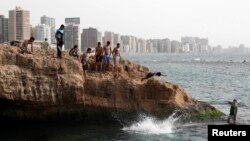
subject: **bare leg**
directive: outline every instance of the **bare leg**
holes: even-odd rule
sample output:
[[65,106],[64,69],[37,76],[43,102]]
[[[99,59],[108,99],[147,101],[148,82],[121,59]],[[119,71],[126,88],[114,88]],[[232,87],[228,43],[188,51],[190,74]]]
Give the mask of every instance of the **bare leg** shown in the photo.
[[102,61],[100,64],[100,72],[104,71],[102,69]]
[[95,72],[97,72],[98,62],[96,62],[95,67]]
[[85,81],[87,77],[87,73],[85,69],[84,71],[84,77]]

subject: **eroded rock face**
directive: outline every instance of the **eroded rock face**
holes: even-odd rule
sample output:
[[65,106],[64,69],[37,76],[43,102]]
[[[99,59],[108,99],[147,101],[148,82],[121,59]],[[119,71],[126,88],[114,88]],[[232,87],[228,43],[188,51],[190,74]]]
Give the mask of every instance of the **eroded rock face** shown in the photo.
[[48,54],[43,50],[37,48],[33,54],[20,54],[18,48],[5,45],[0,45],[0,116],[9,118],[33,120],[51,120],[61,118],[84,120],[90,120],[95,118],[112,117],[112,112],[118,111],[125,113],[134,113],[143,112],[157,116],[169,116],[174,110],[178,110],[191,113],[196,113],[202,111],[211,111],[216,109],[207,104],[195,100],[187,95],[184,90],[173,84],[153,79],[141,82],[141,78],[148,72],[148,68],[128,61],[122,61],[119,70],[119,78],[114,78],[112,72],[100,73],[95,71],[95,65],[91,63],[92,72],[89,73],[85,79],[79,60],[69,57],[66,52],[62,60],[56,59],[56,52],[52,51]]

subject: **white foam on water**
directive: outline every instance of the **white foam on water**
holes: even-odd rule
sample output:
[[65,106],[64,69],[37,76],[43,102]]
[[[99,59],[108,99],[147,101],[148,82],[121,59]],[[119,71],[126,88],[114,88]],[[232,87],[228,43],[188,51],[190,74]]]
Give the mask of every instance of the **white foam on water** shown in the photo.
[[164,134],[173,133],[174,131],[174,126],[175,122],[180,118],[174,118],[175,113],[168,118],[164,120],[156,120],[155,118],[146,116],[143,115],[140,121],[133,124],[131,126],[125,127],[122,130],[129,132],[145,134],[155,134],[159,135],[160,134]]

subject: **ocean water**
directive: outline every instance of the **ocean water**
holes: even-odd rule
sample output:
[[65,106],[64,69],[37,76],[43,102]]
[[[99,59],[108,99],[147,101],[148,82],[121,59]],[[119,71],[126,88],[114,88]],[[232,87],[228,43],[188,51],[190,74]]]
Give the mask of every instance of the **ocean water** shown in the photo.
[[[244,54],[161,54],[123,54],[124,58],[129,59],[135,62],[149,67],[151,72],[159,71],[168,76],[156,78],[177,84],[183,88],[187,93],[196,99],[207,102],[226,114],[228,114],[230,106],[226,102],[237,98],[239,106],[237,121],[238,124],[250,124],[250,62],[250,55]],[[81,141],[85,140],[90,141],[169,141],[207,141],[207,124],[226,124],[226,120],[205,122],[192,122],[180,123],[174,112],[172,115],[164,120],[160,121],[157,120],[152,117],[141,115],[141,120],[130,125],[83,125],[79,124],[69,125],[23,125],[13,126],[13,128],[4,129],[0,134],[0,140],[5,141]],[[246,63],[242,62],[246,59]]]

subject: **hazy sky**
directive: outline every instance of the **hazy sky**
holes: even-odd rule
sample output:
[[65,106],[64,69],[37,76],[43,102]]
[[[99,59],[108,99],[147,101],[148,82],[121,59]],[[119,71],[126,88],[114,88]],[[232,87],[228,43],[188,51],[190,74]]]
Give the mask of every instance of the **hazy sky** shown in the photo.
[[239,45],[241,42],[250,47],[250,0],[59,0],[0,0],[0,13],[8,17],[8,11],[15,8],[15,6],[20,6],[31,12],[31,23],[33,26],[40,23],[40,17],[45,14],[52,17],[56,18],[56,25],[58,26],[63,23],[65,17],[81,17],[81,28],[96,27],[101,31],[113,31],[117,33],[131,35],[144,38],[168,38],[172,40],[180,40],[181,36],[196,36],[205,38],[208,37],[211,45],[216,45],[220,44],[225,47],[229,45]]

